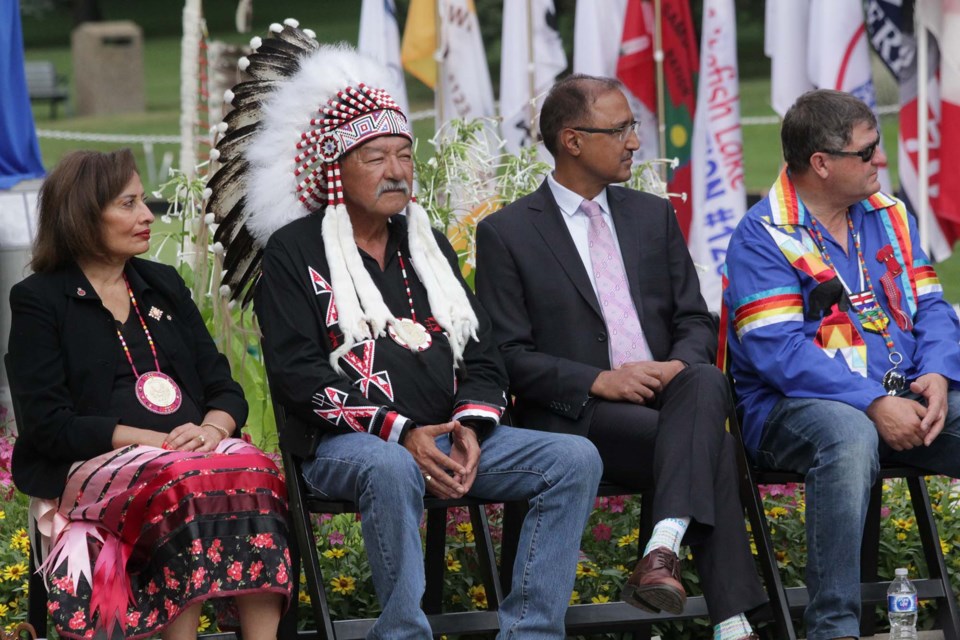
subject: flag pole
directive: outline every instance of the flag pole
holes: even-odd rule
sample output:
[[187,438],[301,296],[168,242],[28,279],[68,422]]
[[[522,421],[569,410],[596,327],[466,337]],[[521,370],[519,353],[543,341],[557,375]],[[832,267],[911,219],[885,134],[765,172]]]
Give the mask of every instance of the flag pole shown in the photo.
[[919,12],[915,12],[914,17],[917,42],[918,128],[919,147],[918,152],[918,203],[913,203],[917,212],[919,232],[921,246],[926,253],[930,254],[931,217],[929,209],[929,168],[928,101],[928,35],[927,28],[921,22],[919,18]]
[[435,132],[439,131],[445,122],[444,105],[444,65],[443,46],[442,0],[437,0],[434,4],[435,46],[434,58],[436,65],[435,100],[435,111],[436,115],[435,128]]
[[532,4],[532,0],[526,0],[527,38],[527,73],[529,89],[529,133],[531,146],[536,140],[535,130],[536,122],[536,84],[534,50],[533,14]]
[[[661,0],[654,0],[654,17],[655,21],[654,38],[654,58],[656,71],[658,132],[659,154],[661,158],[666,158],[666,134],[665,117],[664,74],[663,66],[664,58],[662,31],[662,13]],[[666,182],[666,166],[660,162],[659,166],[661,177]]]

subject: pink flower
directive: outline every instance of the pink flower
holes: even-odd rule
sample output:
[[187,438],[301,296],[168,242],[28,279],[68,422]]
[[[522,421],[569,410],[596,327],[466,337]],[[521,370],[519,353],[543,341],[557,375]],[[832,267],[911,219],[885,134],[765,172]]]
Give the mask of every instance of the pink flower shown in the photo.
[[192,582],[195,589],[199,589],[202,585],[205,577],[206,572],[204,567],[198,567],[194,572],[192,576]]
[[172,601],[165,597],[164,602],[164,606],[166,610],[168,619],[173,619],[179,612],[179,607]]
[[251,539],[251,544],[258,548],[262,548],[275,549],[276,547],[271,534],[267,533],[254,535]]
[[47,604],[48,613],[52,614],[57,611],[60,607],[60,603],[56,601],[50,600]]
[[613,496],[608,498],[607,499],[607,509],[612,513],[620,513],[624,512],[625,508],[625,496]]
[[612,533],[611,527],[604,523],[599,523],[593,527],[592,532],[595,541],[607,541],[611,539]]
[[156,583],[152,580],[148,583],[146,591],[150,595],[154,595],[158,593],[159,589]]
[[77,610],[73,615],[68,623],[70,628],[76,630],[83,628],[86,624],[85,616],[83,610]]
[[276,577],[277,581],[281,584],[286,584],[288,580],[288,576],[285,564],[281,562],[278,566]]
[[191,554],[198,555],[203,553],[202,541],[199,539],[194,539],[191,548]]
[[127,626],[134,627],[138,626],[141,612],[137,611],[132,611],[127,614],[126,621]]
[[342,545],[345,539],[344,535],[340,532],[336,531],[332,531],[328,536],[329,543],[332,545]]
[[251,581],[257,581],[263,568],[263,561],[256,561],[250,565],[250,567],[248,571]]
[[145,625],[148,627],[152,627],[156,624],[158,616],[158,610],[154,608],[148,615]]
[[881,507],[881,517],[884,519],[888,518],[891,512],[891,508],[883,506],[885,507]]
[[236,581],[240,581],[242,578],[242,563],[238,561],[234,561],[227,570],[228,577],[232,580]]

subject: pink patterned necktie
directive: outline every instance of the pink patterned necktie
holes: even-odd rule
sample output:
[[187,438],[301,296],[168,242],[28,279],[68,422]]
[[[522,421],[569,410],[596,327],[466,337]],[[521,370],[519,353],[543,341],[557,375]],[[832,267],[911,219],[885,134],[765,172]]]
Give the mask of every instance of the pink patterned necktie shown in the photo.
[[612,366],[616,368],[627,362],[651,360],[651,355],[640,324],[636,308],[632,299],[622,260],[614,244],[614,237],[603,216],[600,205],[591,200],[583,200],[579,208],[586,213],[589,219],[588,241],[590,258],[598,296],[609,337]]

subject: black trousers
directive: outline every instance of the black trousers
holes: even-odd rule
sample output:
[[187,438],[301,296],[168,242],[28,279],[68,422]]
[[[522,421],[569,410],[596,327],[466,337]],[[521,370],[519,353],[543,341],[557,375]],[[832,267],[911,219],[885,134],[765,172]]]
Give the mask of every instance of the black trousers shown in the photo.
[[683,542],[691,547],[711,618],[716,623],[759,606],[768,600],[759,580],[749,545],[739,493],[733,437],[725,430],[725,420],[731,397],[726,378],[719,369],[710,365],[696,364],[684,368],[649,406],[623,402],[599,401],[594,409],[588,437],[597,446],[604,464],[604,479],[632,488],[654,488],[653,522],[672,517],[690,517],[691,523]]

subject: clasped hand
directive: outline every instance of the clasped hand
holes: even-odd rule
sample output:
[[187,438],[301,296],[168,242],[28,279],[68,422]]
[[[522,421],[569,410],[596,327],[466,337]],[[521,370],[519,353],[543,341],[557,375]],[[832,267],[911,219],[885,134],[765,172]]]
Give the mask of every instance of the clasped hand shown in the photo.
[[941,374],[932,373],[921,376],[911,384],[910,390],[924,398],[926,406],[917,401],[906,398],[893,396],[884,396],[876,399],[868,407],[866,413],[874,423],[881,438],[893,449],[897,451],[908,450],[922,445],[929,446],[937,437],[944,427],[947,414],[948,382]]
[[602,372],[598,375],[590,389],[592,395],[607,400],[632,402],[638,404],[647,404],[653,401],[682,369],[686,366],[677,359],[665,362],[651,361],[629,362],[616,369]]
[[[426,481],[425,485],[428,492],[440,498],[460,498],[469,491],[476,477],[480,453],[480,447],[475,432],[458,421],[453,421],[446,423],[419,427],[408,432],[402,445],[412,454]],[[436,446],[436,438],[444,434],[451,434],[452,444],[450,455],[445,454]]]

